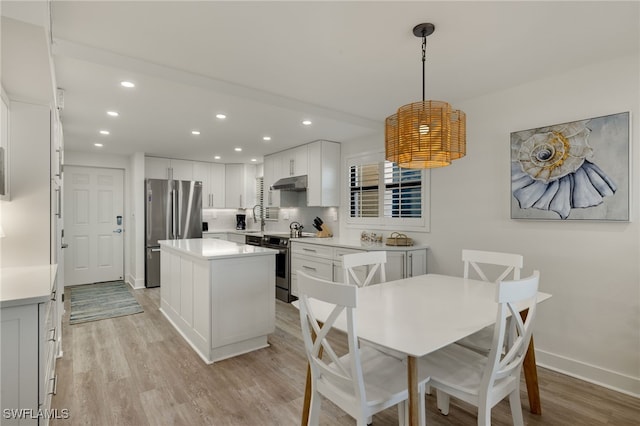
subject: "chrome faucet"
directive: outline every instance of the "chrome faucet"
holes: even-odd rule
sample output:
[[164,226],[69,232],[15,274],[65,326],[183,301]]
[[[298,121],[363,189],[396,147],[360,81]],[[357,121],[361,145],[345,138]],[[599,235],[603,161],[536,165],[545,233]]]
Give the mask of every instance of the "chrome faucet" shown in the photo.
[[264,232],[265,225],[264,210],[262,205],[261,204],[257,204],[255,205],[254,205],[252,210],[253,212],[254,223],[257,223],[256,207],[260,207],[260,228],[261,232]]

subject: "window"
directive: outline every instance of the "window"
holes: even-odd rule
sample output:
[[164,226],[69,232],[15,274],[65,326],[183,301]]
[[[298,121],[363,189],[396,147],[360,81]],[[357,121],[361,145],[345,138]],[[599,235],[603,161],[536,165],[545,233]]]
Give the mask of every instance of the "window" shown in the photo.
[[377,226],[409,230],[428,231],[428,196],[427,192],[428,184],[428,173],[422,170],[410,169],[402,169],[395,164],[385,160],[382,153],[347,158],[348,200],[349,210],[348,223],[356,225]]
[[260,207],[263,212],[265,220],[278,220],[279,212],[279,208],[268,207],[264,207],[264,181],[263,177],[257,177],[256,180],[256,197],[257,203],[262,207]]

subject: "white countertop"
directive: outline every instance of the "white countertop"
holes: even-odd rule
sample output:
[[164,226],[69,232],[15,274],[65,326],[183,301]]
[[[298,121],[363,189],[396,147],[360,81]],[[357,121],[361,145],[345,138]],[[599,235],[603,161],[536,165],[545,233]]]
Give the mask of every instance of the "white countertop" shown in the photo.
[[311,237],[309,238],[291,239],[291,243],[304,243],[311,244],[334,247],[338,247],[370,251],[402,251],[418,249],[426,249],[430,246],[421,244],[410,246],[388,246],[384,244],[380,244],[364,243],[359,240],[339,237],[323,238],[315,238]]
[[257,246],[245,245],[223,240],[213,239],[204,239],[199,238],[195,239],[171,240],[165,240],[159,241],[162,249],[167,249],[190,255],[201,259],[210,260],[247,256],[275,255],[278,251],[271,249]]
[[48,265],[2,268],[0,271],[0,307],[4,308],[7,307],[47,302],[51,296],[52,287],[56,277],[57,269],[57,265]]

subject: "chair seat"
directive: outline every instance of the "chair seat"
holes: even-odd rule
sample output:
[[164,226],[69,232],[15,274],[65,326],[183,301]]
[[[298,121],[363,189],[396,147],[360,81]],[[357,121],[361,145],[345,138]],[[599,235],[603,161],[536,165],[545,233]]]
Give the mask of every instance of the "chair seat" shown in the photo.
[[471,335],[456,342],[458,344],[465,347],[486,355],[489,351],[492,345],[493,336],[494,330],[494,326],[489,326]]
[[419,370],[430,373],[432,382],[440,382],[460,391],[472,394],[478,394],[481,381],[488,359],[487,357],[457,344],[452,344],[441,349],[424,357],[420,358],[419,363]]
[[[360,354],[366,397],[368,406],[379,406],[382,402],[387,406],[392,406],[408,398],[407,385],[407,366],[404,361],[381,352],[372,347],[367,346],[360,348]],[[317,385],[327,391],[340,392],[345,396],[353,393],[353,389],[346,384],[338,385],[324,381],[320,378]],[[347,368],[350,361],[350,353],[340,357],[340,362]],[[419,376],[419,383],[423,382],[429,378]],[[329,365],[335,368],[335,362]]]

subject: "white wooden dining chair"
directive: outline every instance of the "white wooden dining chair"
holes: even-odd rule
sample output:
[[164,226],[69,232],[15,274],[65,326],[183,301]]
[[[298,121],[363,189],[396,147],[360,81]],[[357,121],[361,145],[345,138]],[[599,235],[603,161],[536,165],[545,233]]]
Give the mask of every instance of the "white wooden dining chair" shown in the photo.
[[[344,272],[344,279],[346,284],[354,284],[359,287],[363,287],[371,284],[375,275],[379,271],[379,282],[386,282],[386,275],[385,266],[387,259],[386,251],[370,251],[368,252],[347,254],[342,257]],[[367,266],[367,272],[364,278],[359,277],[356,268],[363,266]]]
[[[466,249],[462,251],[462,259],[464,263],[464,278],[473,278],[488,282],[499,282],[507,279],[520,280],[520,274],[523,264],[523,256],[518,254],[484,251]],[[484,354],[488,354],[491,347],[493,335],[493,327],[487,327],[482,330],[457,342],[459,344]],[[493,279],[488,278],[488,271],[491,271],[493,276],[497,275],[497,278]]]
[[[535,270],[533,275],[522,280],[504,281],[497,284],[496,299],[498,306],[492,346],[488,357],[457,344],[453,344],[419,359],[419,367],[431,376],[430,386],[437,390],[437,405],[441,412],[447,416],[449,409],[449,395],[478,407],[478,425],[491,425],[491,408],[508,396],[514,425],[524,425],[520,397],[520,374],[523,362],[529,343],[536,314],[539,273]],[[503,353],[505,334],[509,314],[511,318],[510,344]],[[528,308],[528,314],[524,323],[520,315],[520,310]]]
[[[364,426],[373,415],[389,407],[398,405],[399,425],[405,425],[408,420],[408,411],[407,366],[403,361],[387,355],[369,346],[360,348],[358,344],[356,315],[358,290],[356,286],[332,282],[308,275],[299,270],[298,274],[299,308],[302,332],[305,348],[311,371],[311,402],[308,425],[318,425],[322,398],[327,398],[355,419],[358,426]],[[348,347],[348,353],[339,357],[327,337],[328,332],[338,320],[346,320]],[[310,303],[311,298],[322,301],[322,305],[330,314],[322,323],[318,322],[317,315]],[[420,398],[424,401],[424,384],[429,378],[423,377],[419,379]],[[425,417],[423,405],[419,421],[424,425]]]

